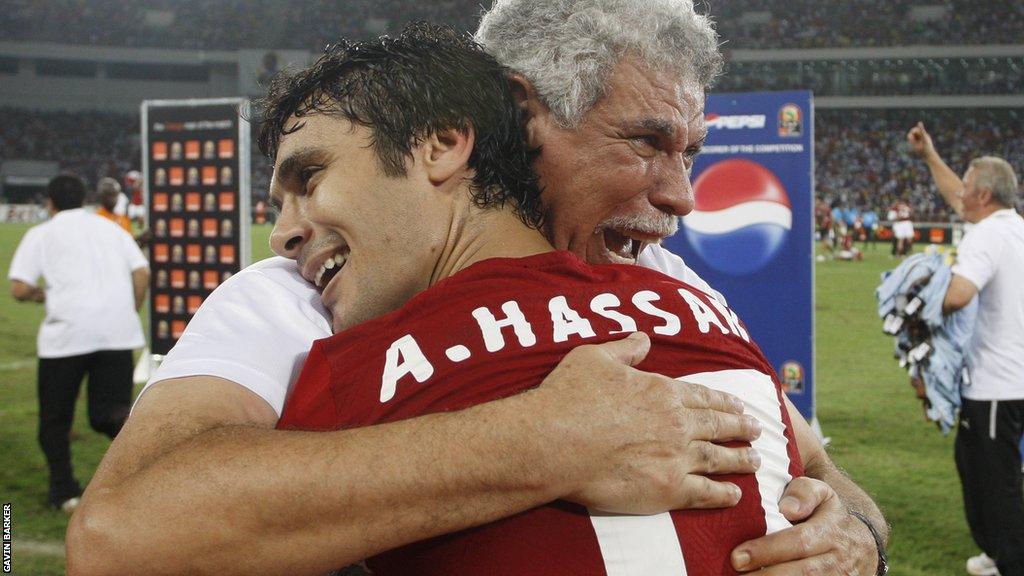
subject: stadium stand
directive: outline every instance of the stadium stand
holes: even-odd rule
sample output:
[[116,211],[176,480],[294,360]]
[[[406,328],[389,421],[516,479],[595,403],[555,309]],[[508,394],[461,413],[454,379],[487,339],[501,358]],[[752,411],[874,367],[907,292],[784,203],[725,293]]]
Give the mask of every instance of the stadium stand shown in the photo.
[[[939,198],[927,173],[907,151],[904,140],[907,129],[920,119],[934,132],[937,146],[954,170],[964,171],[970,158],[983,154],[994,154],[1006,158],[1013,166],[1024,166],[1024,109],[984,110],[943,109],[924,111],[881,110],[819,110],[816,115],[816,179],[818,196],[827,202],[883,212],[898,199],[908,200],[920,220],[947,221],[951,215]],[[84,175],[91,186],[102,176],[122,177],[127,170],[138,169],[138,118],[133,114],[44,112],[0,108],[0,163],[5,159],[53,160],[60,162],[62,168]],[[266,200],[271,166],[253,147],[253,201]],[[940,129],[955,126],[957,131]]]
[[860,46],[947,45],[972,44],[1019,44],[1024,23],[1024,5],[1018,2],[1004,2],[996,0],[900,0],[885,2],[870,0],[854,0],[839,2],[772,0],[717,0],[709,3],[723,37],[730,40],[726,47],[733,48],[783,49],[790,48],[838,48]]
[[129,170],[139,168],[139,129],[137,116],[98,111],[78,112],[36,112],[4,107],[0,109],[0,162],[7,159],[47,160],[59,162],[62,169],[81,175],[91,186],[104,175],[119,178]]
[[733,61],[728,64],[727,73],[715,84],[718,91],[745,91],[810,89],[818,96],[973,95],[1016,94],[1024,92],[1024,57],[958,57],[954,58],[907,58],[777,61]]
[[[983,0],[920,0],[821,2],[810,0],[715,0],[704,5],[715,18],[728,50],[755,49],[733,56],[715,91],[812,90],[817,97],[961,96],[997,97],[1024,93],[1024,55],[1003,49],[998,56],[978,53],[977,44],[1022,43],[1024,3]],[[446,0],[414,3],[397,0],[297,0],[288,4],[267,0],[12,0],[0,14],[0,41],[92,45],[111,52],[89,61],[89,79],[116,78],[119,54],[132,47],[170,47],[197,50],[294,49],[318,52],[335,37],[371,37],[412,19],[442,20],[472,31],[480,11],[480,0]],[[962,137],[954,140],[951,131],[936,131],[938,143],[955,169],[962,170],[969,154],[988,152],[1004,156],[1016,167],[1024,166],[1023,108],[987,109],[986,102],[955,104],[964,108],[913,113],[891,108],[846,111],[820,106],[817,116],[817,190],[823,200],[861,208],[883,209],[899,197],[912,203],[919,217],[945,221],[949,216],[925,175],[902,148],[905,130],[920,118],[928,125],[957,127]],[[41,112],[20,108],[35,105],[20,100],[0,105],[0,159],[51,160],[85,177],[91,184],[104,175],[118,177],[139,166],[137,114],[114,112]],[[1,73],[18,74],[28,81],[45,82],[52,66],[74,67],[74,61],[38,60],[17,56],[5,60],[0,52]],[[959,55],[887,56],[874,47],[925,44]],[[253,202],[266,198],[270,168],[265,158],[253,153]],[[193,81],[215,93],[224,86],[207,65],[195,65],[206,75],[201,78],[167,76],[159,80]],[[796,57],[757,57],[758,49],[799,48],[805,52]],[[229,59],[228,82],[242,84],[244,71]],[[166,64],[141,60],[131,65],[156,69]],[[147,94],[147,78],[133,82],[139,94]],[[826,48],[856,48],[837,57]]]
[[[62,170],[71,171],[83,177],[91,190],[101,177],[111,177],[121,180],[128,170],[140,170],[139,131],[139,119],[137,114],[92,111],[81,112],[39,111],[0,107],[0,164],[9,159],[56,161]],[[253,202],[266,199],[271,168],[268,160],[257,152],[254,144],[251,161]]]
[[[446,0],[410,3],[397,0],[303,0],[285,3],[268,0],[205,0],[190,2],[167,0],[11,0],[0,14],[0,40],[33,41],[110,46],[143,46],[210,49],[264,47],[318,50],[338,36],[359,37],[374,35],[413,19],[444,21],[468,30],[475,28],[480,10],[480,0]],[[993,0],[917,0],[824,2],[813,0],[716,0],[707,4],[729,49],[830,48],[873,46],[988,44],[1019,44],[1024,23],[1024,3]]]

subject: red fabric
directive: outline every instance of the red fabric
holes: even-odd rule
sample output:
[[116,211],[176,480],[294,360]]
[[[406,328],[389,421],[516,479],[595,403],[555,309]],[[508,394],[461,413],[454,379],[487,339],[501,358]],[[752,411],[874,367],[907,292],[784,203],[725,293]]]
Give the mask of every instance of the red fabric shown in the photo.
[[[638,369],[674,376],[732,369],[754,369],[771,376],[781,402],[782,392],[776,376],[757,346],[732,333],[724,334],[712,324],[708,333],[700,333],[689,305],[679,294],[680,288],[694,294],[713,311],[708,295],[660,273],[636,266],[588,266],[570,253],[558,252],[521,259],[492,259],[472,266],[411,299],[402,309],[316,342],[284,409],[278,428],[322,430],[359,427],[405,419],[433,412],[457,410],[534,388],[573,347],[624,338],[620,324],[591,311],[591,299],[598,294],[614,294],[622,304],[613,309],[636,321],[638,328],[652,336],[653,349]],[[602,557],[586,510],[569,503],[556,502],[501,521],[407,546],[372,558],[367,562],[375,574],[462,574],[466,575],[529,574],[605,574]],[[745,495],[737,506],[728,510],[678,511],[671,513],[681,540],[688,572],[692,576],[733,574],[728,555],[737,544],[765,533],[764,515],[754,475],[720,476],[740,486]],[[399,338],[410,335],[434,371],[422,384],[410,373],[398,380],[393,399],[380,401],[387,352]],[[489,354],[473,311],[484,306],[499,320],[506,316],[501,305],[515,300],[531,327],[537,343],[523,348],[511,327],[502,329],[504,348]],[[590,323],[596,336],[569,335],[565,342],[554,343],[550,300],[563,295],[569,306]],[[661,297],[652,304],[680,318],[681,331],[672,337],[655,333],[666,321],[641,311],[631,301],[635,293],[647,290]],[[783,412],[793,477],[803,474],[789,420]],[[445,351],[456,345],[466,345],[472,356],[458,363],[449,360]],[[716,312],[722,326],[730,324]]]
[[910,205],[902,201],[894,204],[892,210],[896,212],[896,220],[901,221],[912,220],[912,209]]

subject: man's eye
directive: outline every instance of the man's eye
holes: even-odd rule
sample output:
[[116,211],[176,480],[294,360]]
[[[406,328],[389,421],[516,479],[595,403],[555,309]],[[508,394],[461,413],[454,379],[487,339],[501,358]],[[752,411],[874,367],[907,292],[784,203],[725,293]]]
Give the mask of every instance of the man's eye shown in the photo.
[[658,146],[659,141],[657,137],[653,136],[636,136],[631,139],[638,144],[654,148]]
[[320,168],[318,167],[309,167],[302,169],[299,173],[299,179],[301,184],[305,186],[313,176]]

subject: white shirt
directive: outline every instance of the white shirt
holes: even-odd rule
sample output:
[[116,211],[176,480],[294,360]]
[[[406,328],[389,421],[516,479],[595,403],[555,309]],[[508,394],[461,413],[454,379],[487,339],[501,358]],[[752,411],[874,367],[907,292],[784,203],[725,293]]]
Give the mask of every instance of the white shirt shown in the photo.
[[972,383],[963,389],[962,396],[974,400],[1024,400],[1024,220],[1011,208],[995,212],[976,224],[959,245],[953,273],[966,279],[978,288],[979,305],[975,331],[967,351],[966,360]]
[[122,192],[118,196],[113,213],[119,215],[126,216],[128,212],[130,201],[127,195]]
[[[313,340],[331,336],[331,318],[314,287],[301,276],[294,261],[279,256],[253,264],[232,277],[212,293],[189,323],[182,336],[154,374],[143,392],[157,382],[167,379],[202,375],[219,377],[244,386],[265,400],[280,416],[290,388],[298,377]],[[638,264],[665,273],[717,297],[724,303],[724,299],[684,263],[682,259],[659,246],[651,245],[638,257]]]
[[135,270],[148,267],[148,263],[131,236],[116,224],[82,208],[58,212],[48,221],[29,229],[16,250],[7,277],[36,287],[40,277],[45,281],[45,301],[46,315],[38,333],[37,346],[39,358],[56,358],[85,354],[102,350],[122,350],[143,347],[145,342],[134,300],[134,291],[131,274]]
[[298,377],[313,341],[332,335],[331,318],[321,301],[319,292],[300,275],[295,261],[280,257],[272,257],[249,266],[215,289],[200,307],[175,345],[164,359],[142,392],[161,380],[192,376],[214,376],[238,383],[261,397],[280,415],[290,387]]

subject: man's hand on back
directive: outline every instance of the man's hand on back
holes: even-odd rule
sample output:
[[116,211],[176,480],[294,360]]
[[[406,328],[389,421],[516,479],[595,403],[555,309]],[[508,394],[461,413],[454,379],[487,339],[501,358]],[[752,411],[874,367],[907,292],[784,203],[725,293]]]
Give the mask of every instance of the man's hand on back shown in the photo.
[[728,448],[715,444],[732,440],[749,441],[760,435],[760,425],[754,418],[743,415],[743,404],[731,395],[631,368],[644,359],[651,345],[647,334],[637,333],[627,338],[599,345],[580,346],[569,354],[532,394],[538,410],[533,414],[543,438],[565,451],[552,474],[573,483],[563,498],[600,510],[636,514],[658,513],[677,508],[711,508],[736,505],[741,493],[734,484],[708,480],[703,474],[748,473],[758,469],[757,457],[751,448]]
[[742,544],[732,554],[733,567],[742,572],[758,571],[759,576],[797,576],[805,574],[873,576],[878,569],[878,552],[873,536],[864,523],[850,513],[832,488],[824,482],[809,477],[795,478],[787,488],[780,503],[780,511],[795,526]]

